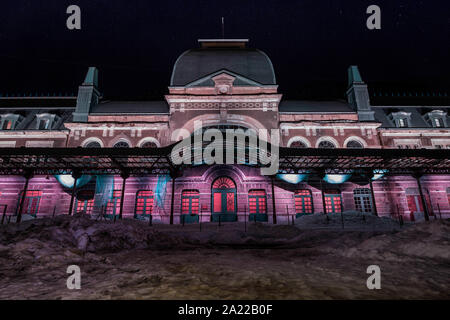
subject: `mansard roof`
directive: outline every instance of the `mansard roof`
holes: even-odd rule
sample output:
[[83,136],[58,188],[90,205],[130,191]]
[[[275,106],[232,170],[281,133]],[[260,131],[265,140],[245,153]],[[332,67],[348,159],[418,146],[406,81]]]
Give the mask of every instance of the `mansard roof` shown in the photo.
[[[426,114],[434,110],[441,110],[447,113],[447,120],[449,116],[450,106],[425,106],[421,107],[413,106],[372,106],[372,109],[375,113],[375,118],[378,122],[382,123],[382,127],[387,128],[396,128],[394,121],[390,117],[391,113],[396,113],[403,112],[409,115],[409,126],[404,129],[413,128],[433,128],[432,124],[429,123],[425,118]],[[443,129],[441,128],[435,128],[438,129]]]
[[98,104],[99,105],[94,105],[90,111],[91,114],[156,114],[169,114],[169,107],[166,101],[105,101]]
[[170,86],[184,86],[197,80],[221,70],[227,70],[264,85],[276,85],[276,78],[272,63],[268,56],[261,50],[242,47],[204,47],[196,49],[192,49],[185,52],[178,58],[174,66],[171,79]]
[[75,108],[76,104],[77,96],[41,96],[37,97],[29,96],[11,96],[9,97],[0,97],[0,108],[9,108],[13,109],[26,108],[34,109],[39,108]]
[[13,109],[5,108],[0,108],[0,115],[13,114],[17,114],[21,116],[22,120],[14,127],[13,131],[30,130],[37,130],[37,115],[47,114],[54,115],[58,116],[57,120],[53,123],[51,130],[61,130],[65,129],[64,123],[72,121],[72,114],[74,109],[70,108],[66,109],[61,109],[49,108],[45,109],[35,108],[21,109],[11,108]]

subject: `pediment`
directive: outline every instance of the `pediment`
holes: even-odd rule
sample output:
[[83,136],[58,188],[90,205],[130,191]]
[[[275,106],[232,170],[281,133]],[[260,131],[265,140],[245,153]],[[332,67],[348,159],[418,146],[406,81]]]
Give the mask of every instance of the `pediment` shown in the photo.
[[224,83],[226,82],[234,86],[255,86],[260,87],[265,86],[250,79],[244,77],[240,75],[224,69],[201,78],[186,85],[186,87],[215,87],[219,83]]

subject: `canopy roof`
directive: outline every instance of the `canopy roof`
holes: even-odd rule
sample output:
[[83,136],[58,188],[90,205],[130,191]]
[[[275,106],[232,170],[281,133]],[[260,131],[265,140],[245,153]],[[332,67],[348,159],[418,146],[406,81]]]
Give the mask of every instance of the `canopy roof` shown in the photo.
[[[159,174],[175,173],[187,165],[174,165],[170,158],[173,145],[162,148],[38,148],[0,148],[0,175],[20,175],[30,172],[37,174],[67,174],[75,171],[84,174],[118,174],[125,172],[134,175]],[[450,150],[435,150],[417,149],[411,150],[397,149],[305,149],[280,148],[279,173],[324,173],[344,174],[358,172],[371,172],[379,170],[390,175],[421,173],[426,174],[450,174]],[[257,167],[262,167],[259,161]]]

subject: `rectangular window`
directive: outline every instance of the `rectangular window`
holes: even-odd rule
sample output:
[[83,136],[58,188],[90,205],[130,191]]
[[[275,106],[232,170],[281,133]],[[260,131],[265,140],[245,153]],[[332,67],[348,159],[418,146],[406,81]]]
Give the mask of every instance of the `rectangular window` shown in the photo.
[[409,210],[413,213],[423,213],[424,211],[422,202],[419,195],[407,195],[407,201]]
[[294,196],[295,202],[296,213],[299,214],[312,214],[313,212],[313,205],[312,198],[310,190],[299,190],[297,191],[296,191]]
[[108,202],[106,208],[105,214],[114,216],[115,215],[119,214],[120,209],[121,195],[121,190],[116,190],[113,192],[113,196]]
[[76,213],[83,212],[83,213],[91,215],[93,211],[94,205],[94,191],[87,191],[81,190],[83,191],[78,192],[77,197],[75,208],[76,208]]
[[4,120],[2,128],[4,130],[12,130],[13,128],[13,121],[11,120]]
[[402,128],[408,127],[408,123],[406,118],[399,118],[398,121],[398,125],[401,129]]
[[195,190],[186,190],[182,192],[182,214],[199,214],[199,197],[200,199],[199,191]]
[[250,214],[266,214],[267,212],[267,201],[266,192],[263,190],[250,190],[248,196],[249,194],[249,210]]
[[235,194],[232,192],[230,192],[226,194],[227,208],[227,212],[234,212],[235,210]]
[[[38,215],[40,202],[42,195],[42,191],[33,191],[31,190],[26,192],[22,211],[23,214],[28,214],[34,216]],[[22,198],[23,192],[21,192],[19,199],[19,205]]]
[[370,189],[355,189],[354,191],[354,195],[355,209],[360,212],[363,213],[371,213],[372,211],[372,200],[371,193]]
[[434,118],[434,126],[437,127],[444,127],[444,123],[442,118]]
[[217,213],[221,213],[222,211],[222,193],[216,192],[218,193],[214,193],[214,212]]
[[334,213],[341,213],[342,211],[342,201],[340,193],[328,193],[324,195],[325,199],[325,204],[326,208],[325,209],[327,214]]
[[39,130],[45,130],[49,129],[50,121],[49,119],[42,119],[40,120],[39,121]]
[[154,201],[154,195],[153,191],[149,190],[141,190],[143,191],[138,191],[136,198],[136,207],[135,211],[137,215],[150,215],[153,213]]

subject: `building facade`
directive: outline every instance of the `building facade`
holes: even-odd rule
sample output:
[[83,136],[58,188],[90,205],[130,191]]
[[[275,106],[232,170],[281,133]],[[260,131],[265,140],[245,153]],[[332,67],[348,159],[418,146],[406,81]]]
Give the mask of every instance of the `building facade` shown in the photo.
[[[232,129],[278,130],[282,147],[297,148],[450,149],[449,104],[447,94],[406,93],[394,96],[371,92],[354,65],[348,69],[347,101],[285,101],[278,89],[273,65],[268,56],[260,50],[248,48],[247,40],[199,40],[200,47],[185,52],[176,60],[166,98],[160,101],[109,101],[101,95],[98,83],[98,70],[91,66],[76,96],[0,96],[0,147],[13,148],[29,147],[59,148],[160,148],[171,145],[182,138],[175,134],[180,128],[193,135],[198,122],[205,128]],[[167,176],[132,176],[127,179],[126,188],[122,193],[122,177],[84,177],[79,181],[74,204],[70,205],[73,186],[67,177],[32,176],[24,193],[25,178],[11,175],[0,176],[0,205],[7,205],[6,213],[15,216],[21,209],[24,216],[32,217],[81,211],[91,214],[117,215],[121,206],[125,217],[146,218],[151,216],[154,221],[181,223],[222,219],[229,221],[252,219],[271,222],[275,214],[279,222],[306,214],[354,211],[383,216],[401,215],[406,219],[417,219],[424,215],[450,215],[450,175],[432,175],[420,177],[380,175],[371,182],[352,181],[351,177],[330,176],[325,179],[299,179],[294,175],[262,176],[258,168],[242,165],[187,166],[176,180],[173,200],[170,191],[174,180]],[[391,101],[403,101],[395,106]]]

